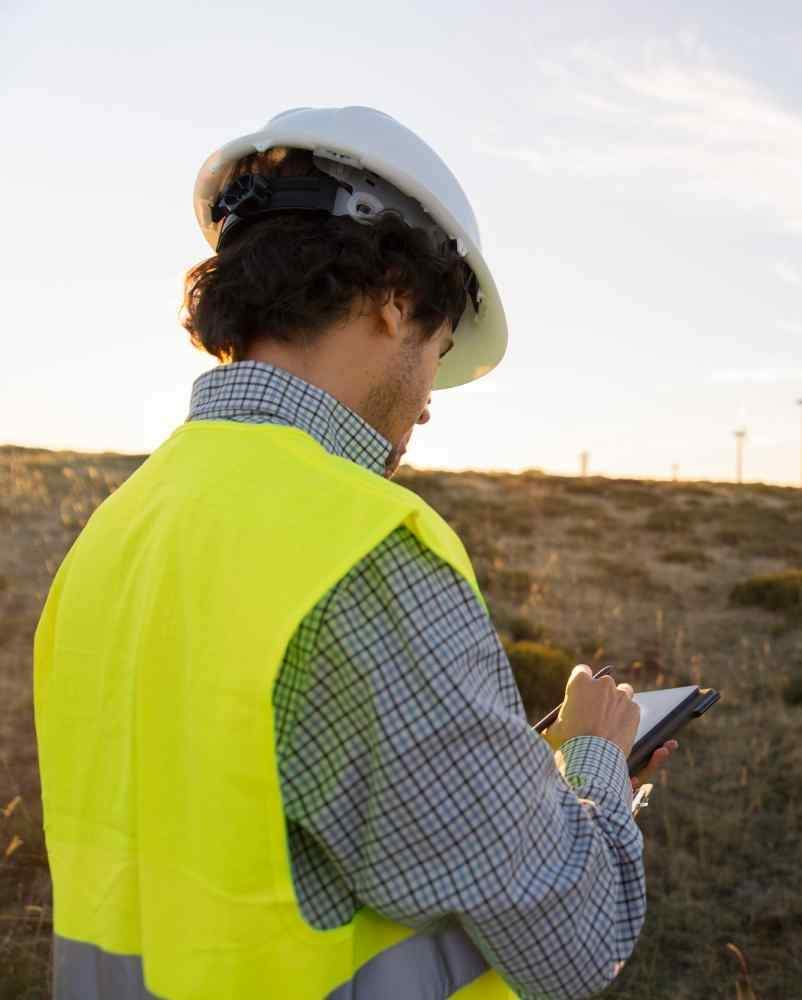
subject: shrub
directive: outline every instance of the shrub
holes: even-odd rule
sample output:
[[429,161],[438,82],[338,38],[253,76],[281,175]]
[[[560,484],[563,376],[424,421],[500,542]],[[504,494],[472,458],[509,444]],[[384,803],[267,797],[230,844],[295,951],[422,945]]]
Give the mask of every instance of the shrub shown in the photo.
[[589,565],[603,577],[608,586],[624,584],[632,584],[646,586],[653,586],[654,582],[647,568],[641,563],[635,559],[622,555],[611,556],[606,554],[592,553],[589,558]]
[[527,498],[508,496],[495,504],[486,506],[486,521],[491,525],[494,534],[526,536],[533,533],[537,516],[537,510],[534,504]]
[[586,515],[594,511],[587,503],[578,502],[564,493],[556,495],[548,494],[540,498],[537,504],[537,512],[544,517],[561,517]]
[[690,498],[705,497],[714,497],[718,495],[716,491],[698,484],[688,483],[678,487],[673,487],[677,494],[685,495]]
[[611,495],[616,508],[623,510],[635,510],[658,507],[664,504],[664,499],[656,489],[644,488],[639,485],[634,487],[630,485],[616,485]]
[[695,515],[689,511],[681,509],[663,509],[650,512],[643,522],[643,527],[650,531],[663,532],[683,532],[692,530]]
[[513,614],[501,617],[501,626],[500,630],[506,632],[514,642],[527,641],[543,641],[545,632],[543,626],[534,622],[524,614]]
[[508,567],[494,567],[489,574],[489,585],[495,592],[506,600],[518,603],[529,598],[537,587],[528,570]]
[[746,554],[750,557],[779,560],[791,565],[798,564],[802,559],[802,549],[787,542],[782,539],[773,539],[769,540],[756,540],[746,548]]
[[572,538],[583,539],[591,539],[596,540],[600,537],[601,533],[599,529],[595,527],[590,523],[580,523],[578,524],[569,524],[565,529],[565,534]]
[[563,700],[567,681],[576,660],[568,651],[547,643],[527,640],[509,641],[504,640],[504,644],[528,718],[534,722],[541,718]]
[[802,663],[799,663],[796,673],[791,675],[788,679],[782,693],[783,698],[788,705],[802,705]]
[[678,548],[679,549],[670,549],[662,552],[659,557],[662,561],[670,563],[689,565],[701,569],[707,568],[711,564],[711,559],[703,550]]
[[798,609],[802,612],[802,570],[789,570],[782,572],[753,577],[735,585],[730,594],[730,603],[743,606],[748,605],[760,607],[773,611],[784,611],[788,612]]
[[602,477],[554,477],[555,481],[559,480],[561,486],[564,491],[577,494],[606,496],[608,491],[609,481]]
[[802,520],[794,509],[758,502],[754,498],[745,498],[736,502],[723,502],[712,505],[707,511],[715,527],[715,538],[721,544],[738,547],[741,556],[783,560],[796,565],[802,555],[797,541],[802,537]]

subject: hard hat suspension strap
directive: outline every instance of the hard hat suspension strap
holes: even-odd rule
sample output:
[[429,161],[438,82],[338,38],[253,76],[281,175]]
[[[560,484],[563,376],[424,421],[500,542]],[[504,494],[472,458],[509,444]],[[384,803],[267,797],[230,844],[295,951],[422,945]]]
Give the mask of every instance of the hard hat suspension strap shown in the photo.
[[270,213],[289,210],[318,211],[332,214],[339,186],[335,179],[327,177],[268,178],[262,175],[248,173],[237,178],[222,191],[211,211],[212,221],[224,220],[220,232],[216,249],[218,253],[230,238],[233,230],[240,232],[243,225],[262,218]]

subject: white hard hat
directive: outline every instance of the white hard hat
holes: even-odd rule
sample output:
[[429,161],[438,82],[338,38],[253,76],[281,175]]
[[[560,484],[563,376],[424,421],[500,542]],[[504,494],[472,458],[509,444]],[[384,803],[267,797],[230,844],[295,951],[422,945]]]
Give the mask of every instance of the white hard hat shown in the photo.
[[397,208],[409,225],[424,227],[453,240],[478,281],[477,301],[468,303],[454,333],[454,345],[439,364],[433,390],[469,383],[494,369],[505,353],[508,337],[504,311],[493,279],[482,254],[478,224],[463,189],[445,163],[427,143],[392,117],[371,107],[352,106],[341,108],[297,108],[277,114],[259,131],[230,141],[208,157],[198,173],[194,190],[194,211],[207,242],[215,251],[227,221],[214,208],[234,164],[246,155],[280,146],[312,150],[316,166],[353,190],[340,187],[330,210],[336,215],[348,215],[363,223],[371,223],[373,215],[385,208]]

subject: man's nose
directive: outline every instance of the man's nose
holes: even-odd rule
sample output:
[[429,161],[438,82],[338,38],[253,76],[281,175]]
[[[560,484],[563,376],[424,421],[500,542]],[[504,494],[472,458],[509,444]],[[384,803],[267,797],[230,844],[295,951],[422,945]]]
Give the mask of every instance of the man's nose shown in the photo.
[[416,422],[419,424],[425,424],[430,418],[429,404],[431,403],[431,396],[427,399],[427,404],[420,416]]

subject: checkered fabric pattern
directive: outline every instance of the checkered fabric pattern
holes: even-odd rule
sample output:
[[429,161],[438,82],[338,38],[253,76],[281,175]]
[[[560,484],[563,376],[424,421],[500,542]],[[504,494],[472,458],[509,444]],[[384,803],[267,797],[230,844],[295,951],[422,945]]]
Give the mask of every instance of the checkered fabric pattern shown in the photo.
[[[301,911],[311,925],[325,930],[349,921],[361,904],[409,926],[424,930],[442,919],[458,919],[481,952],[523,998],[583,997],[603,989],[630,955],[643,923],[646,909],[642,834],[630,812],[632,794],[624,754],[615,744],[597,737],[574,737],[554,754],[546,741],[528,725],[506,654],[490,619],[465,580],[402,526],[396,529],[346,574],[304,619],[287,647],[274,692],[278,758],[295,886]],[[247,361],[217,367],[195,380],[188,419],[225,419],[293,425],[309,433],[328,450],[382,475],[392,445],[360,416],[325,391],[274,365]]]

